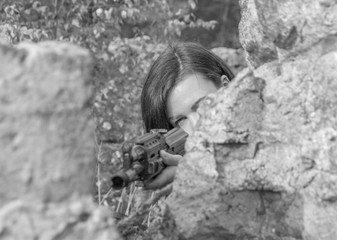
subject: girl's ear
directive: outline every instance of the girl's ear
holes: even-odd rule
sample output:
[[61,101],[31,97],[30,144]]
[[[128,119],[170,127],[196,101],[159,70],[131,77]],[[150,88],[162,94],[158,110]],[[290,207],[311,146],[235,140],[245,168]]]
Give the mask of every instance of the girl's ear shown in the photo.
[[223,86],[227,86],[230,81],[228,77],[226,75],[222,75],[221,77],[221,81]]

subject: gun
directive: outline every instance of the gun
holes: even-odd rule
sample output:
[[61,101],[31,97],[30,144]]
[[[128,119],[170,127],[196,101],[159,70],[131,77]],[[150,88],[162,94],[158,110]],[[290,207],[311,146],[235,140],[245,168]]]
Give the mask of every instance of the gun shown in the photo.
[[134,181],[143,181],[151,179],[158,175],[165,167],[165,166],[160,157],[160,150],[164,150],[172,154],[184,155],[185,151],[184,146],[188,135],[182,128],[175,128],[169,131],[162,129],[154,129],[147,133],[139,137],[137,137],[123,144],[122,148],[123,168],[111,177],[112,184],[112,188],[117,189],[121,189],[127,186]]

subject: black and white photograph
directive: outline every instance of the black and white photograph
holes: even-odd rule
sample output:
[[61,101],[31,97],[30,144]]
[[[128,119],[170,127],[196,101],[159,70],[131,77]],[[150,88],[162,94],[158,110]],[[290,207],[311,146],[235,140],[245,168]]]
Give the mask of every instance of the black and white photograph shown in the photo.
[[337,240],[337,0],[0,0],[0,148],[0,240]]

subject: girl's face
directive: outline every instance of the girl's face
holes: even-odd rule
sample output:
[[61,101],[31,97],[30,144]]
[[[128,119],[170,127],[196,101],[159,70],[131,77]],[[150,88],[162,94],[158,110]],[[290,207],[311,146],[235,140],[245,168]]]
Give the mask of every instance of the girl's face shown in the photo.
[[176,84],[171,91],[168,97],[167,106],[168,119],[171,124],[175,127],[180,127],[185,130],[188,134],[192,133],[198,119],[198,115],[196,112],[200,102],[209,94],[218,90],[216,86],[212,81],[207,79],[200,74],[188,74],[183,77],[181,81]]

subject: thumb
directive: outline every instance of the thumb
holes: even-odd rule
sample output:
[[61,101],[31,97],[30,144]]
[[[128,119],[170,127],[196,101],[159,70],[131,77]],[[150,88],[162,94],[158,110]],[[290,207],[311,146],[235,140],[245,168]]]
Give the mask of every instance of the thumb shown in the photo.
[[177,166],[183,157],[182,156],[168,153],[166,151],[162,150],[160,151],[160,155],[163,161],[166,165],[173,166]]

